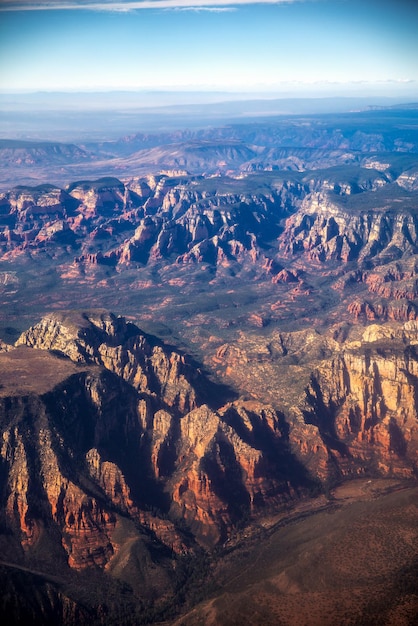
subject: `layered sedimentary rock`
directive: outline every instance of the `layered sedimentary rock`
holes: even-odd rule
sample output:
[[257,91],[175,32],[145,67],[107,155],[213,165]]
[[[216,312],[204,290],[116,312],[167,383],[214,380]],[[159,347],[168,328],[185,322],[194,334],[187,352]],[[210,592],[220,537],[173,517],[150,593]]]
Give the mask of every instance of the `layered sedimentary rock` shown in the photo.
[[355,260],[361,263],[379,255],[384,255],[394,258],[409,254],[415,250],[417,243],[417,227],[415,211],[408,210],[400,211],[390,210],[391,207],[384,206],[363,210],[356,210],[356,201],[352,199],[348,210],[320,192],[310,195],[302,205],[298,212],[288,220],[285,230],[281,237],[283,250],[287,254],[302,252],[311,260],[323,261],[332,260],[347,262]]
[[267,284],[287,286],[286,299],[292,301],[310,293],[314,282],[321,276],[324,280],[321,289],[333,287],[341,303],[341,312],[354,320],[407,320],[416,318],[416,272],[412,262],[417,248],[416,191],[396,183],[401,173],[382,168],[384,164],[371,161],[365,167],[330,168],[316,172],[268,172],[241,175],[234,178],[160,174],[133,179],[124,183],[114,178],[75,182],[63,190],[47,185],[36,188],[17,188],[0,196],[0,245],[4,262],[22,254],[22,261],[34,257],[57,259],[64,286],[69,277],[107,267],[120,273],[147,268],[157,280],[164,281],[166,268],[170,268],[174,281],[183,266],[209,265],[219,278],[239,275],[250,281],[256,277]]
[[[289,448],[287,428],[283,418],[273,408],[261,403],[233,401],[221,406],[223,392],[190,365],[185,357],[144,336],[134,324],[101,311],[82,315],[73,314],[49,316],[20,336],[14,351],[4,353],[2,364],[6,383],[2,392],[3,465],[6,477],[5,524],[21,537],[21,544],[27,550],[35,549],[45,528],[55,528],[59,535],[63,557],[71,568],[82,569],[91,566],[110,567],[123,547],[123,516],[133,520],[150,536],[171,550],[181,553],[193,548],[194,540],[209,547],[224,538],[243,515],[256,514],[264,507],[288,501],[307,491],[314,482],[294,458]],[[192,538],[186,539],[178,527],[188,527]]]
[[[12,376],[16,381],[16,387],[7,381],[2,390],[1,406],[2,420],[2,461],[7,473],[3,521],[21,536],[22,546],[28,549],[37,544],[41,534],[57,524],[61,527],[70,564],[76,567],[97,563],[104,564],[112,551],[107,530],[115,525],[117,519],[94,497],[88,497],[79,483],[84,468],[78,466],[91,437],[95,438],[93,402],[90,393],[97,386],[104,388],[119,382],[114,380],[105,385],[98,372],[79,372],[68,362],[59,362],[48,354],[38,354],[23,347],[10,353],[9,362],[2,361],[2,367]],[[26,378],[39,378],[29,382],[29,387],[25,390]]]
[[416,396],[418,388],[418,365],[416,349],[417,329],[415,322],[411,322],[396,331],[384,327],[372,326],[364,334],[361,342],[349,343],[338,356],[313,371],[306,395],[305,419],[317,425],[329,445],[347,459],[347,464],[360,461],[376,465],[383,474],[414,477],[418,466],[418,429]]
[[199,372],[192,369],[186,362],[184,356],[176,352],[167,352],[158,342],[148,339],[133,323],[126,323],[124,319],[105,314],[95,313],[88,315],[65,315],[57,314],[47,317],[20,337],[17,343],[48,350],[57,350],[77,362],[95,363],[104,367],[127,381],[139,391],[145,391],[167,405],[183,413],[196,407],[196,392],[190,381],[195,381],[199,387]]
[[[253,344],[252,351],[224,346],[218,351],[217,362],[230,379],[251,390],[255,400],[235,400],[222,404],[221,392],[178,353],[143,335],[134,324],[102,312],[83,314],[52,314],[20,336],[18,347],[2,357],[7,371],[22,353],[30,365],[20,369],[21,381],[13,393],[12,381],[3,393],[3,456],[8,476],[7,520],[23,533],[23,545],[33,545],[44,523],[59,525],[69,564],[80,569],[94,563],[105,567],[119,548],[114,538],[120,515],[129,515],[171,549],[182,551],[188,548],[175,526],[185,523],[199,542],[210,546],[222,539],[243,515],[257,515],[263,508],[283,503],[304,493],[318,481],[367,473],[411,477],[416,470],[418,447],[416,396],[418,368],[415,347],[417,332],[413,322],[400,326],[374,326],[359,339],[338,340],[312,332],[283,333],[273,338],[264,357],[263,376],[272,376],[269,383],[258,389],[261,345]],[[24,393],[31,362],[41,357],[48,358],[48,371],[36,384],[44,382],[48,390],[34,395],[30,385]],[[62,376],[61,368],[68,369],[68,377],[47,387],[48,376]],[[38,508],[31,510],[32,484],[37,494]],[[152,508],[164,513],[166,520],[150,515]],[[291,386],[289,380],[297,370],[299,382]],[[31,476],[35,465],[41,468],[38,477]]]
[[355,327],[338,328],[323,334],[313,331],[305,331],[271,334],[267,343],[251,334],[234,346],[224,344],[218,351],[214,361],[215,367],[237,385],[258,399],[267,399],[285,416],[290,446],[301,463],[315,475],[326,480],[367,473],[414,477],[417,469],[418,430],[416,396],[418,387],[416,346],[417,340],[416,321],[411,321],[404,324],[395,323],[369,326],[363,333]]
[[[71,273],[95,266],[117,267],[121,271],[153,265],[161,274],[167,266],[204,263],[225,272],[256,274],[259,279],[284,284],[300,281],[303,271],[308,277],[313,262],[325,277],[332,267],[334,274],[341,274],[335,287],[343,294],[349,284],[367,282],[373,294],[369,303],[376,319],[410,319],[412,312],[393,310],[385,300],[405,298],[409,302],[415,298],[415,285],[392,273],[392,289],[373,287],[373,276],[383,275],[389,262],[406,262],[416,251],[416,191],[399,186],[395,175],[365,166],[361,168],[330,168],[320,172],[301,172],[249,174],[234,178],[220,177],[153,175],[123,183],[114,177],[73,183],[65,191],[46,185],[36,188],[18,188],[0,195],[0,242],[4,261],[22,253],[37,255],[43,251],[62,260]],[[349,264],[357,263],[361,278],[350,278]],[[341,262],[348,267],[336,269]]]

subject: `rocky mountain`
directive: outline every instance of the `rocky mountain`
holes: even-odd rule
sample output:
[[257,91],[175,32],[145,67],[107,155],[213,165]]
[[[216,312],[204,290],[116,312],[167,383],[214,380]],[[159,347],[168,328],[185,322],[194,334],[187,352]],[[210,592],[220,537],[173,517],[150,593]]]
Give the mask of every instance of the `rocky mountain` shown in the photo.
[[[394,195],[408,216],[414,210],[415,194],[412,181],[408,190],[394,182],[392,177],[377,170],[347,167],[343,169],[333,168],[313,173],[267,173],[242,175],[238,178],[161,175],[134,179],[124,184],[118,179],[110,178],[72,183],[65,191],[49,185],[33,188],[19,187],[0,195],[2,222],[8,228],[9,248],[19,248],[19,242],[36,241],[47,222],[49,226],[60,219],[61,228],[70,228],[80,247],[92,250],[92,238],[102,240],[107,238],[113,247],[108,256],[118,262],[133,260],[128,250],[139,247],[138,255],[141,261],[150,252],[151,258],[189,251],[197,244],[202,243],[219,251],[223,243],[226,256],[235,245],[258,249],[269,246],[274,255],[274,238],[285,250],[299,251],[299,241],[315,240],[315,255],[335,259],[353,256],[359,228],[366,246],[369,236],[360,223],[350,223],[352,213],[368,216],[368,222],[381,213],[390,214],[389,205]],[[320,223],[335,214],[330,223],[336,226],[326,227],[325,242],[315,234],[318,229],[311,221],[310,214]],[[136,229],[131,239],[124,242],[124,249],[118,251],[114,244],[119,232]],[[340,237],[336,219],[340,221],[340,229],[355,232],[353,242]],[[283,235],[284,219],[291,214],[295,227],[289,222]],[[328,241],[337,249],[326,251]],[[314,229],[314,235],[307,233],[310,228]],[[386,235],[381,241],[385,241],[392,235]]]
[[[108,496],[121,490],[125,494],[122,506],[125,511],[133,506],[131,493],[138,491],[136,506],[156,506],[169,513],[173,520],[181,519],[190,525],[197,540],[210,545],[224,537],[230,526],[239,519],[238,512],[296,496],[296,490],[306,488],[309,484],[301,467],[299,473],[277,472],[275,456],[281,447],[290,459],[282,464],[292,463],[283,424],[273,408],[261,404],[231,401],[222,406],[223,389],[212,384],[179,353],[169,351],[154,339],[145,337],[135,325],[120,318],[103,314],[65,317],[56,314],[43,320],[20,337],[17,344],[65,355],[76,363],[94,364],[112,373],[100,382],[88,382],[88,404],[93,403],[101,416],[106,398],[118,402],[119,393],[106,387],[105,380],[122,380],[133,389],[122,393],[133,399],[135,408],[114,410],[114,424],[102,424],[106,446],[111,446],[137,467],[122,468],[123,476],[117,470],[121,484],[109,486]],[[103,485],[104,477],[100,475],[102,444],[97,443],[96,479]],[[138,487],[146,475],[155,484]],[[72,393],[67,391],[69,404],[63,415],[73,406]],[[77,448],[85,446],[80,441],[71,444]],[[72,423],[71,430],[76,432],[81,427]],[[101,435],[94,435],[91,444],[100,439]],[[62,434],[64,445],[68,445],[67,436]],[[85,406],[86,400],[81,400],[80,411]],[[125,480],[131,480],[131,487],[125,484]]]
[[12,186],[0,193],[0,451],[0,576],[3,590],[0,607],[10,623],[240,624],[250,605],[256,624],[278,622],[293,625],[307,622],[313,597],[334,622],[355,623],[413,624],[418,613],[416,593],[416,522],[418,346],[418,181],[414,114],[374,112],[354,117],[291,119],[155,135],[135,134],[118,141],[86,146],[86,154],[94,154],[110,167],[104,177],[77,175],[65,183]]
[[[296,283],[302,295],[312,290],[320,275],[327,277],[328,284],[340,298],[342,309],[356,317],[363,316],[370,320],[415,319],[416,270],[413,260],[417,245],[416,203],[417,197],[411,172],[405,186],[405,174],[350,166],[309,172],[262,172],[230,177],[211,177],[163,174],[133,179],[124,183],[114,178],[74,182],[65,191],[49,185],[34,188],[22,187],[0,194],[1,245],[2,261],[46,254],[64,262],[68,269],[66,275],[83,273],[93,266],[114,267],[122,276],[124,269],[149,268],[149,273],[163,277],[168,268],[175,274],[180,272],[180,266],[201,264],[211,267],[218,279],[232,274],[255,275],[266,284]],[[353,299],[354,284],[360,286]],[[311,274],[315,265],[319,270]]]
[[[360,340],[294,332],[274,337],[275,358],[261,366],[245,349],[224,347],[217,353],[218,366],[227,367],[226,378],[254,397],[238,398],[210,381],[189,359],[139,330],[132,322],[100,311],[81,314],[53,314],[44,318],[0,354],[2,451],[2,543],[9,536],[1,564],[30,572],[41,571],[55,582],[57,577],[69,584],[75,571],[82,573],[93,567],[108,580],[125,581],[130,587],[127,604],[153,599],[154,607],[162,610],[166,593],[175,594],[175,577],[169,582],[170,572],[187,555],[195,559],[200,551],[229,541],[243,519],[256,519],[315,493],[328,482],[355,476],[414,478],[417,470],[418,434],[415,396],[418,386],[417,323],[369,327]],[[153,578],[146,569],[131,578],[138,552],[143,560],[155,562]],[[258,387],[258,376],[272,377],[267,387]],[[298,385],[289,386],[297,374]]]
[[68,144],[57,142],[43,142],[3,139],[0,139],[0,158],[4,167],[11,167],[19,165],[42,166],[55,165],[58,163],[78,162],[81,160],[90,158],[90,155],[83,149],[74,144]]
[[285,423],[271,406],[231,399],[221,407],[226,392],[209,381],[182,356],[144,334],[133,324],[108,314],[98,312],[81,315],[52,315],[24,333],[15,344],[1,355],[2,501],[2,544],[9,535],[9,547],[3,551],[2,565],[29,571],[41,570],[52,578],[71,579],[71,571],[82,572],[94,566],[116,580],[129,580],[137,555],[156,562],[154,578],[145,569],[130,602],[155,598],[159,607],[168,591],[175,592],[168,578],[180,557],[226,540],[233,527],[246,515],[272,505],[298,498],[315,484],[290,453]]

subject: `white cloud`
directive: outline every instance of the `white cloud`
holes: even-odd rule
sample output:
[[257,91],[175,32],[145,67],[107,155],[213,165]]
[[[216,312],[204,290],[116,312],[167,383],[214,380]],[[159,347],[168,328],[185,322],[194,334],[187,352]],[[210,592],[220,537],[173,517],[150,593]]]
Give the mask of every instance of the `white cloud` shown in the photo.
[[171,11],[186,12],[184,11],[199,12],[214,12],[218,13],[225,12],[232,12],[237,10],[237,7],[233,6],[224,7],[194,6],[187,6],[189,7],[184,6],[180,7],[176,6],[165,9]]
[[128,0],[124,1],[104,0],[97,2],[89,0],[79,0],[59,2],[55,0],[6,0],[1,3],[0,7],[0,11],[28,11],[51,10],[83,10],[102,11],[127,12],[135,10],[152,9],[166,9],[200,11],[212,11],[217,12],[233,10],[236,7],[243,5],[266,4],[289,4],[297,2],[307,2],[316,0],[138,0]]

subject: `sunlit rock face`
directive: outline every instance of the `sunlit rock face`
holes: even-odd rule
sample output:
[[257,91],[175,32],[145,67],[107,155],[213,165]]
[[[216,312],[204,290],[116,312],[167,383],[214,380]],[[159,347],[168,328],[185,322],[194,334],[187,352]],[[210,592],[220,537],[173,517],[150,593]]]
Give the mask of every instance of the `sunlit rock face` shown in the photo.
[[267,234],[269,238],[278,231],[281,218],[291,213],[308,191],[306,186],[297,181],[280,178],[269,182],[260,194],[253,192],[250,186],[231,179],[224,189],[211,185],[212,189],[206,189],[201,176],[172,176],[168,173],[124,183],[115,178],[81,181],[70,184],[64,191],[46,184],[38,188],[26,187],[19,188],[0,194],[0,217],[7,228],[0,232],[0,242],[4,259],[27,250],[34,253],[52,246],[70,247],[76,262],[84,264],[120,265],[145,264],[168,258],[172,262],[203,262],[217,263],[217,257],[252,262],[261,258],[259,245]]
[[317,426],[330,449],[340,458],[341,472],[346,471],[351,465],[366,468],[374,464],[376,469],[383,474],[410,477],[415,475],[418,447],[418,436],[416,395],[418,387],[418,363],[414,347],[405,348],[395,340],[389,342],[379,340],[348,349],[325,365],[314,370],[306,394],[305,420]]
[[185,358],[177,352],[168,352],[157,342],[150,342],[135,325],[115,316],[100,312],[95,314],[68,316],[57,314],[45,318],[37,325],[22,335],[16,345],[23,344],[40,349],[57,350],[76,362],[95,363],[104,367],[131,384],[139,391],[145,391],[172,407],[184,412],[196,407],[196,392],[190,381],[199,380],[199,372],[194,371],[186,362]]
[[[221,391],[190,363],[186,357],[141,332],[134,324],[101,310],[82,314],[52,314],[22,334],[14,347],[1,353],[5,384],[1,394],[3,444],[1,451],[6,479],[4,495],[4,522],[19,535],[25,551],[35,547],[45,528],[55,528],[68,564],[74,568],[109,567],[121,549],[121,525],[123,516],[136,522],[163,545],[179,553],[193,549],[193,542],[210,547],[223,540],[241,518],[299,498],[319,481],[365,474],[412,477],[416,469],[418,441],[416,398],[418,369],[415,322],[393,326],[371,325],[360,339],[338,342],[314,332],[283,333],[278,339],[281,351],[277,358],[303,358],[299,367],[301,390],[292,402],[290,379],[284,375],[271,396],[272,401],[223,399]],[[243,349],[224,346],[218,351],[217,362],[227,367],[227,375],[241,377],[241,386],[254,365]],[[317,357],[333,348],[333,357],[322,360]],[[184,523],[192,535],[183,537]]]
[[417,224],[415,215],[409,212],[389,211],[384,208],[365,211],[344,210],[344,207],[332,201],[330,197],[320,192],[309,196],[295,215],[288,219],[285,230],[281,237],[281,246],[286,255],[303,252],[310,260],[324,261],[334,260],[346,262],[356,260],[361,263],[379,255],[386,254],[395,258],[412,253],[417,244]]
[[213,359],[213,365],[232,382],[253,395],[258,400],[267,398],[278,411],[284,415],[290,447],[301,463],[322,480],[332,480],[367,474],[390,475],[413,478],[416,472],[418,437],[416,395],[418,386],[417,371],[418,364],[416,320],[403,323],[370,324],[364,331],[359,327],[346,327],[346,337],[339,327],[321,333],[311,330],[280,333],[273,331],[261,337],[253,331],[238,341],[236,345],[222,344]]
[[[222,404],[222,393],[180,354],[170,350],[154,339],[143,335],[136,326],[110,314],[101,311],[82,314],[52,314],[21,335],[14,350],[5,351],[1,365],[7,374],[1,394],[1,409],[3,442],[1,451],[5,478],[4,522],[17,536],[25,551],[35,550],[44,532],[52,532],[68,565],[80,571],[93,565],[102,568],[111,567],[123,546],[124,518],[132,520],[164,546],[179,553],[190,551],[196,543],[209,547],[226,538],[233,527],[242,517],[294,499],[307,492],[314,482],[294,458],[289,448],[285,420],[272,407],[261,403],[235,400]],[[184,524],[190,530],[187,537],[183,535]]]
[[[0,195],[0,259],[6,262],[16,258],[29,265],[33,256],[44,262],[47,257],[58,263],[63,283],[77,275],[81,278],[107,268],[123,280],[125,273],[147,269],[146,284],[151,274],[163,283],[168,269],[172,281],[183,279],[178,276],[207,265],[221,285],[224,277],[239,276],[250,281],[259,280],[269,289],[272,285],[287,286],[287,304],[276,306],[290,308],[290,303],[312,293],[312,283],[322,278],[321,290],[333,288],[341,302],[341,312],[353,322],[384,321],[407,321],[418,317],[415,301],[417,271],[414,261],[417,246],[416,191],[413,185],[402,185],[402,176],[414,176],[411,169],[396,171],[370,159],[364,166],[349,166],[299,172],[285,171],[241,174],[233,177],[167,173],[122,181],[110,177],[71,183],[64,191],[50,185],[16,188]],[[272,304],[274,318],[281,316]],[[264,326],[268,319],[262,315]]]

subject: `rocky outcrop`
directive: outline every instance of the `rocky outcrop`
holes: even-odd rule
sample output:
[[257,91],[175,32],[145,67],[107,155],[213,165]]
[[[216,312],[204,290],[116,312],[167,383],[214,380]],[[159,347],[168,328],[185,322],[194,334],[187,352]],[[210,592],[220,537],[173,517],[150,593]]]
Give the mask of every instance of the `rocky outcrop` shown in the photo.
[[[418,363],[415,347],[415,336],[411,345],[406,338],[408,333],[397,331],[397,335],[389,328],[376,325],[365,332],[361,342],[348,343],[337,356],[315,368],[312,372],[310,381],[306,389],[305,406],[301,405],[305,421],[317,426],[322,438],[334,455],[339,457],[338,464],[343,475],[348,472],[378,472],[384,475],[414,477],[417,471],[418,437],[417,415]],[[404,326],[412,329],[413,322],[409,322]],[[408,335],[416,335],[414,331]]]
[[[366,332],[361,342],[346,340],[339,344],[316,333],[282,333],[270,344],[264,360],[274,357],[278,374],[282,371],[279,359],[298,364],[303,393],[285,397],[290,390],[286,377],[271,397],[282,410],[254,401],[233,401],[217,408],[210,400],[203,376],[193,373],[184,357],[148,340],[134,325],[111,315],[98,312],[80,316],[51,316],[22,335],[18,343],[66,354],[74,363],[98,365],[113,378],[88,378],[81,385],[87,389],[76,402],[82,407],[89,405],[95,416],[90,424],[77,425],[78,406],[67,389],[68,400],[54,400],[54,420],[62,420],[71,407],[74,424],[62,422],[61,445],[72,446],[68,458],[79,458],[89,479],[118,511],[136,517],[160,539],[181,552],[185,546],[175,527],[183,519],[199,542],[209,546],[225,537],[233,524],[246,514],[257,515],[259,508],[285,502],[312,486],[314,477],[324,479],[368,473],[413,477],[418,447],[416,420],[417,361],[414,349],[416,331],[412,321],[394,331],[380,325]],[[83,500],[80,481],[68,480],[63,504],[59,505],[63,477],[56,488],[48,487],[51,511],[62,505],[67,512],[63,519],[80,520],[73,531],[78,538],[82,528],[111,528],[94,540],[101,547],[97,561],[108,562],[112,549],[106,548],[116,517],[106,517],[98,505],[76,515],[70,504]],[[217,361],[230,377],[246,370],[251,377],[253,358],[248,352],[225,345],[218,350]],[[28,503],[22,495],[15,500],[19,523],[29,539],[34,533],[26,523]],[[121,379],[126,383],[125,402],[131,402],[129,409],[118,406],[120,396],[103,385]],[[148,507],[158,507],[170,518],[163,526],[146,512]],[[138,469],[148,478],[139,488]],[[90,433],[90,443],[82,445],[85,429]],[[18,454],[22,453],[22,442],[15,438]],[[84,559],[82,551],[77,562],[81,568]],[[49,466],[58,468],[57,461],[49,460]],[[309,466],[310,478],[303,466]],[[37,407],[36,413],[46,413]]]
[[96,181],[86,181],[76,182],[72,184],[67,188],[67,192],[74,198],[80,202],[79,211],[82,216],[86,219],[110,217],[119,215],[125,211],[141,206],[143,202],[141,198],[134,191],[128,190],[122,182],[118,179],[109,177],[100,179]]
[[417,370],[418,358],[416,351],[417,335],[417,321],[411,320],[403,324],[398,321],[382,324],[370,324],[364,332],[354,326],[342,326],[331,333],[322,334],[311,330],[284,333],[272,331],[264,341],[252,331],[235,345],[223,344],[218,350],[212,364],[231,381],[259,401],[268,398],[278,413],[284,416],[283,426],[288,429],[286,440],[296,457],[315,476],[326,481],[360,474],[411,477],[416,476],[418,436],[416,392],[418,388]]
[[0,353],[0,401],[2,489],[2,525],[19,548],[21,563],[34,563],[41,553],[43,571],[52,571],[58,561],[65,572],[103,571],[122,580],[130,580],[138,552],[150,564],[154,558],[155,577],[145,583],[141,592],[161,597],[161,585],[173,563],[173,555],[186,555],[227,541],[237,524],[295,501],[326,483],[354,476],[393,476],[412,479],[416,474],[418,453],[417,394],[418,387],[417,322],[370,325],[363,334],[353,328],[340,328],[324,335],[314,330],[272,333],[265,347],[244,334],[237,346],[225,344],[217,350],[217,367],[226,367],[227,377],[251,391],[252,399],[226,399],[222,390],[205,379],[184,356],[142,332],[132,323],[101,310],[84,313],[51,314],[21,335],[15,348]]
[[[418,387],[418,363],[414,347],[407,347],[397,339],[379,336],[376,340],[345,349],[341,355],[331,360],[326,367],[319,367],[314,370],[306,392],[306,406],[303,410],[306,421],[317,425],[327,445],[344,460],[341,465],[343,473],[349,465],[368,469],[372,467],[383,474],[413,477],[417,470],[418,436],[416,395]],[[369,333],[367,338],[374,338]]]
[[[367,284],[372,295],[369,305],[375,314],[367,319],[410,319],[414,310],[413,304],[408,304],[407,311],[391,305],[390,300],[403,299],[411,303],[415,298],[415,284],[405,278],[391,278],[392,284],[381,285],[372,276],[384,273],[387,265],[408,260],[416,251],[415,191],[404,189],[400,208],[391,201],[396,184],[391,181],[394,175],[370,167],[358,168],[347,167],[310,172],[263,173],[262,188],[256,173],[234,178],[162,174],[133,179],[126,183],[112,177],[74,183],[64,191],[48,186],[13,190],[3,195],[0,204],[0,220],[3,224],[0,241],[4,261],[18,254],[38,254],[43,251],[73,266],[62,276],[103,266],[121,271],[148,266],[162,273],[167,265],[207,264],[223,273],[248,274],[280,286],[299,282],[303,273],[308,274],[312,263],[318,264],[324,274],[341,263],[357,263],[361,278],[353,281]],[[353,284],[349,276],[340,276],[334,287],[344,296],[348,283]],[[363,316],[364,310],[357,314],[357,306],[348,301],[343,306],[356,320]],[[308,280],[306,287],[288,295],[291,300],[310,290]]]
[[168,259],[181,263],[193,261],[210,263],[216,266],[222,259],[248,260],[245,255],[241,258],[241,251],[255,249],[257,257],[261,256],[260,243],[267,233],[271,235],[279,230],[279,223],[283,215],[287,213],[292,203],[303,194],[303,190],[296,184],[285,183],[272,189],[269,195],[258,195],[227,193],[210,193],[179,184],[165,188],[161,187],[168,179],[159,182],[155,189],[152,207],[148,199],[144,206],[145,215],[132,237],[122,245],[116,253],[121,264],[136,262],[143,263]]
[[398,177],[396,181],[399,186],[410,191],[414,190],[418,190],[418,172],[416,167],[409,168]]
[[[21,335],[16,345],[37,354],[47,351],[57,354],[58,362],[73,363],[78,367],[99,368],[80,380],[56,387],[44,397],[34,415],[48,413],[55,426],[50,431],[46,429],[44,435],[58,446],[61,456],[55,451],[48,463],[53,475],[45,478],[47,497],[55,521],[60,523],[63,536],[73,537],[67,547],[70,565],[80,568],[92,563],[103,566],[111,560],[118,549],[112,538],[117,531],[117,513],[128,515],[138,521],[161,541],[180,552],[185,550],[185,544],[176,530],[178,523],[187,525],[198,542],[210,546],[224,539],[243,515],[257,514],[261,509],[296,498],[312,486],[313,481],[295,459],[290,449],[286,427],[281,416],[271,407],[255,402],[232,401],[222,406],[223,391],[210,382],[179,353],[168,349],[158,341],[141,333],[135,325],[122,319],[100,311],[83,314],[52,314]],[[29,478],[25,485],[14,487],[15,498],[22,498],[18,522],[26,530],[27,509],[26,494],[30,489]],[[164,522],[148,512],[155,508],[167,516]],[[71,474],[64,474],[62,467],[73,467]],[[53,443],[44,443],[43,448],[53,450]],[[107,501],[107,509],[99,495]]]
[[30,188],[18,187],[11,191],[0,194],[0,224],[7,226],[7,243],[9,250],[21,246],[33,245],[39,244],[45,238],[46,232],[42,235],[42,230],[46,231],[49,229],[55,232],[59,230],[69,229],[69,225],[79,205],[77,200],[64,191],[52,185],[44,185]]
[[[49,355],[40,356],[20,347],[13,356],[8,368],[9,374],[16,376],[10,366],[25,367],[27,372],[21,375],[41,376],[45,392],[37,396],[32,388],[26,396],[23,385],[13,389],[9,383],[4,386],[0,399],[2,434],[1,458],[6,477],[3,522],[16,533],[26,551],[34,550],[44,532],[49,533],[51,528],[59,528],[62,546],[70,566],[78,569],[93,565],[105,566],[115,549],[111,536],[118,523],[110,498],[106,501],[103,491],[89,473],[84,457],[93,444],[112,456],[107,443],[112,431],[119,425],[110,423],[113,399],[117,395],[126,399],[124,409],[125,427],[135,416],[135,403],[124,395],[118,379],[109,375],[103,376],[97,369],[75,373],[72,365]],[[98,417],[97,404],[101,404],[101,423]],[[35,382],[32,387],[42,389],[42,385]],[[66,374],[66,378],[58,382]]]
[[[326,195],[317,192],[306,199],[296,214],[288,219],[285,229],[280,238],[280,245],[285,255],[304,254],[311,260],[322,262],[331,261],[340,261],[347,262],[355,260],[362,263],[379,256],[384,256],[391,260],[414,252],[417,245],[417,227],[415,215],[410,211],[400,212],[386,207],[379,210],[374,209],[349,211]],[[355,202],[350,203],[355,207]],[[375,200],[371,197],[371,203]]]
[[[0,225],[4,224],[3,243],[4,252],[25,250],[36,251],[45,246],[70,246],[81,251],[76,258],[77,262],[86,264],[123,265],[170,259],[206,261],[216,265],[218,258],[234,259],[241,249],[247,250],[255,246],[258,256],[263,239],[279,232],[281,218],[293,211],[308,190],[296,179],[272,178],[262,193],[253,193],[248,182],[243,185],[239,179],[227,179],[209,190],[202,176],[171,177],[166,174],[131,180],[127,185],[115,178],[105,178],[94,181],[82,181],[71,184],[65,191],[46,185],[38,188],[18,188],[2,195],[0,199]],[[196,246],[214,250],[209,255],[197,250]]]
[[176,352],[167,351],[157,341],[147,337],[133,324],[120,317],[103,312],[95,312],[87,314],[56,314],[46,317],[38,324],[22,334],[17,343],[40,349],[58,351],[76,362],[95,363],[102,366],[131,384],[139,391],[145,391],[170,407],[184,414],[196,407],[198,388],[202,386],[201,375],[188,364],[185,357]]
[[41,395],[9,395],[11,390],[5,389],[0,399],[2,434],[1,459],[6,478],[3,523],[18,537],[29,559],[35,554],[43,535],[50,534],[63,562],[73,569],[82,570],[93,566],[110,567],[125,544],[124,528],[126,515],[142,527],[142,531],[129,533],[129,542],[143,540],[145,549],[149,537],[179,552],[187,549],[173,524],[154,515],[147,509],[141,511],[139,503],[144,503],[146,496],[141,492],[140,477],[133,478],[135,469],[140,474],[146,468],[141,461],[140,441],[143,433],[138,416],[138,396],[133,389],[117,377],[97,368],[90,368],[73,375],[70,362],[47,355],[42,359],[33,350],[20,350],[23,359],[35,368],[42,362],[44,378],[48,367],[49,384],[57,381],[57,361],[60,368],[67,368],[69,377]]

